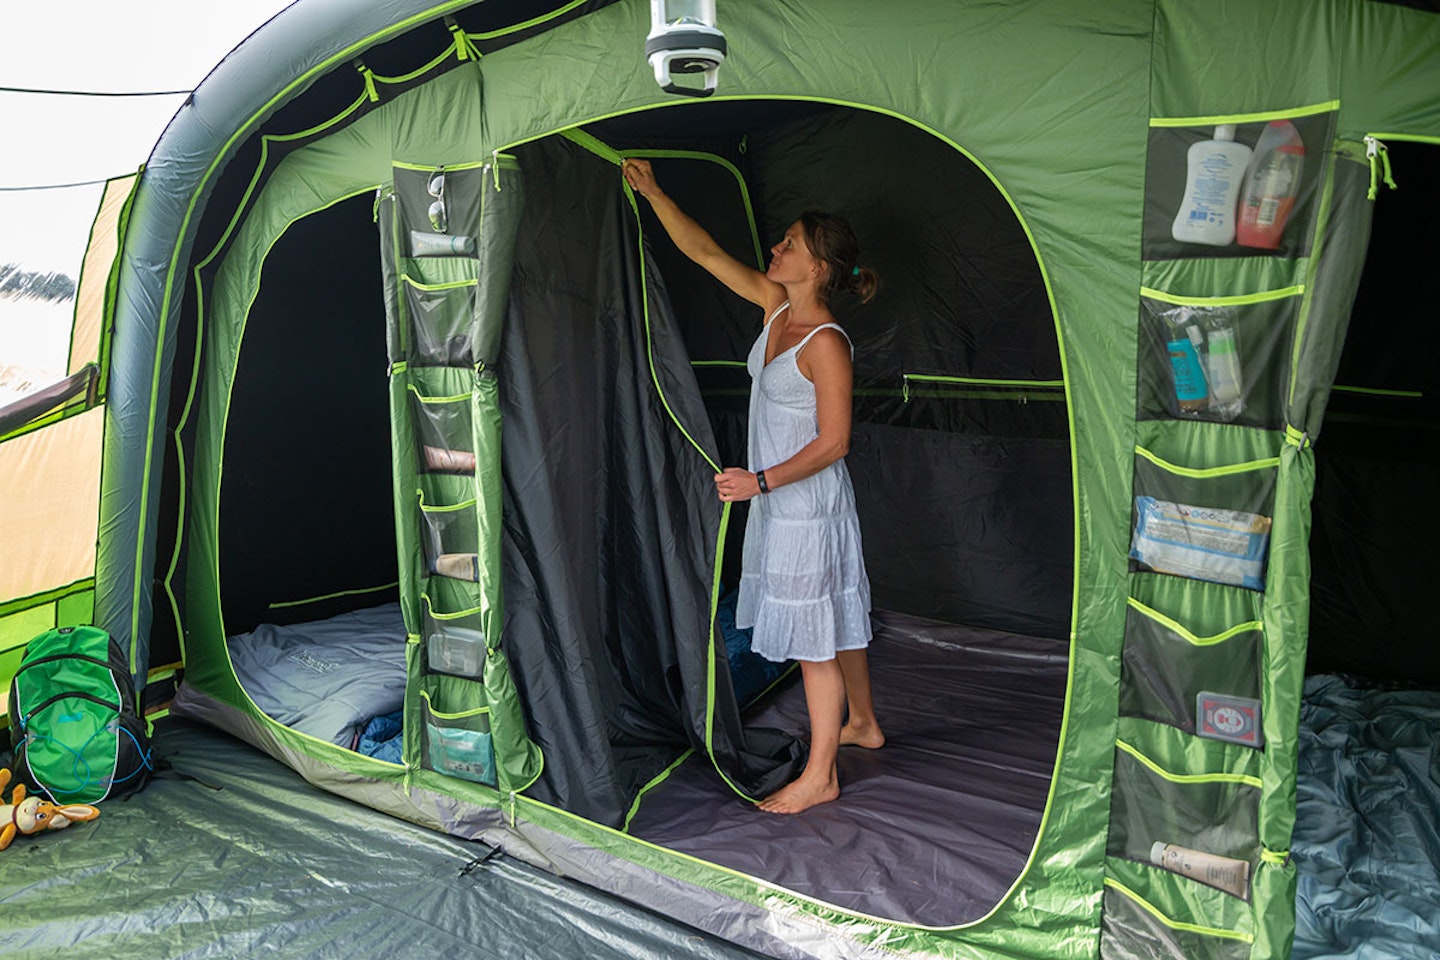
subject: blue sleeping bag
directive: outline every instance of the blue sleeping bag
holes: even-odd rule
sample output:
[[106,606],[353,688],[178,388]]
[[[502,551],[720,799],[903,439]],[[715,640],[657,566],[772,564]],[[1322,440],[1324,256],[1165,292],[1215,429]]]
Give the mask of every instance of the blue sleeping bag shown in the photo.
[[720,598],[717,609],[717,622],[724,640],[737,702],[744,707],[762,693],[789,668],[790,663],[775,663],[752,651],[751,647],[753,630],[736,627],[735,614],[738,593],[728,589]]

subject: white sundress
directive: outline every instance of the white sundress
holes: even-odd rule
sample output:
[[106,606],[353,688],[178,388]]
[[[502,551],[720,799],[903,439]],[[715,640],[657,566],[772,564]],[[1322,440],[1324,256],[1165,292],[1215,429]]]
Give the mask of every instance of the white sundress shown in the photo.
[[[754,627],[752,649],[769,660],[832,660],[838,651],[865,648],[871,639],[869,582],[864,567],[852,482],[842,459],[805,479],[752,498],[743,547],[742,575],[735,619],[740,628]],[[747,364],[752,380],[749,414],[749,469],[759,471],[788,459],[818,436],[815,388],[797,367],[797,357],[815,333],[828,327],[844,333],[837,324],[824,324],[809,333],[801,342],[764,364],[771,321],[790,305],[786,302],[772,314],[749,353]]]

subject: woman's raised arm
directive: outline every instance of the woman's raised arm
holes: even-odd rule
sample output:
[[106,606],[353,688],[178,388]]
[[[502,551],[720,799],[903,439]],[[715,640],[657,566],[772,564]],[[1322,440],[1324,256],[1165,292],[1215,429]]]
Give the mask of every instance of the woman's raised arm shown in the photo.
[[659,188],[649,161],[632,158],[625,160],[622,166],[623,176],[632,189],[648,201],[671,239],[679,250],[739,296],[768,310],[785,300],[784,288],[768,278],[763,271],[745,265],[722,249],[698,223],[682,211],[676,203]]

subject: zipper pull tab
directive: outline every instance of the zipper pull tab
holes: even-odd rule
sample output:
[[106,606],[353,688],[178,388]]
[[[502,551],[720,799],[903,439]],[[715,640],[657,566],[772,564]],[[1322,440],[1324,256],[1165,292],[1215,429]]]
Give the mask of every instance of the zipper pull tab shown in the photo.
[[910,381],[907,373],[902,375],[902,402],[908,404],[910,400]]
[[1387,147],[1374,136],[1368,135],[1363,138],[1366,148],[1366,154],[1370,167],[1370,181],[1367,199],[1373,201],[1377,198],[1379,181],[1382,177],[1386,186],[1393,190],[1398,189],[1393,179]]

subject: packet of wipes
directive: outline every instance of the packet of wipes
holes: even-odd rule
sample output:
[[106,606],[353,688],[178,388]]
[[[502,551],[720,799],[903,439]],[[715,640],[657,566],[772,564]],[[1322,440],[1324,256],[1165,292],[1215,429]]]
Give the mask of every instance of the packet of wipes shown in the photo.
[[1272,519],[1253,513],[1194,506],[1139,495],[1136,499],[1136,520],[1130,556],[1153,571],[1260,590],[1264,589],[1263,571]]

